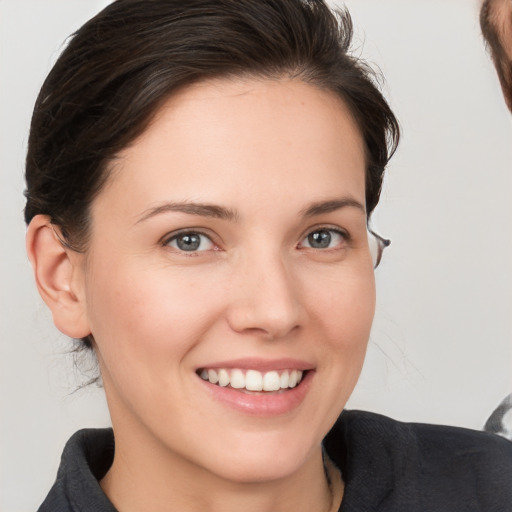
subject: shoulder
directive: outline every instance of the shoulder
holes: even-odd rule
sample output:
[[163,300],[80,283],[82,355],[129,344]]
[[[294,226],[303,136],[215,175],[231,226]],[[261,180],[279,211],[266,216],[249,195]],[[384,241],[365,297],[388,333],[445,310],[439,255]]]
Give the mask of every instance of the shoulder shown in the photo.
[[377,493],[367,499],[383,499],[393,505],[383,510],[432,510],[438,512],[446,510],[495,511],[512,510],[512,442],[492,434],[462,428],[415,423],[403,423],[381,415],[357,411],[345,411],[324,441],[328,454],[339,464],[346,480],[357,495],[366,487],[371,495],[370,480]]
[[361,433],[372,435],[375,442],[386,445],[390,448],[394,447],[399,451],[413,448],[429,459],[464,458],[471,458],[475,457],[481,460],[491,459],[493,461],[500,460],[510,465],[508,469],[512,470],[512,442],[494,434],[465,428],[449,426],[398,421],[382,415],[360,411],[344,411],[339,420],[339,427],[353,434],[356,441]]
[[55,483],[38,511],[41,512],[115,512],[114,508],[103,492],[98,481],[105,475],[112,463],[114,452],[114,438],[112,429],[84,429],[75,433],[65,445]]

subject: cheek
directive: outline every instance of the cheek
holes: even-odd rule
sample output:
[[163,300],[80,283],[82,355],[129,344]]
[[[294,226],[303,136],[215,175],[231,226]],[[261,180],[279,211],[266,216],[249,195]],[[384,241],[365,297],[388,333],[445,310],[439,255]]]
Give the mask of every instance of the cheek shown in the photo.
[[103,359],[109,360],[109,351],[115,357],[115,365],[127,364],[131,360],[137,362],[151,359],[151,368],[172,358],[177,360],[193,346],[216,318],[216,301],[207,301],[204,286],[188,275],[182,276],[178,273],[171,273],[162,268],[157,271],[153,268],[144,269],[118,265],[117,267],[99,269],[89,281],[87,300],[91,331],[95,339],[98,350],[102,353]]
[[375,286],[372,268],[370,272],[346,272],[343,276],[325,281],[323,289],[316,287],[316,292],[311,294],[312,330],[315,335],[317,354],[321,354],[322,367],[317,376],[319,384],[313,391],[313,401],[318,404],[317,416],[322,419],[321,437],[327,432],[343,409],[356,384],[363,366],[375,308]]
[[311,287],[310,299],[316,320],[328,334],[329,345],[348,353],[364,354],[372,325],[375,308],[375,283],[373,271],[347,273],[341,278],[328,280],[323,287]]

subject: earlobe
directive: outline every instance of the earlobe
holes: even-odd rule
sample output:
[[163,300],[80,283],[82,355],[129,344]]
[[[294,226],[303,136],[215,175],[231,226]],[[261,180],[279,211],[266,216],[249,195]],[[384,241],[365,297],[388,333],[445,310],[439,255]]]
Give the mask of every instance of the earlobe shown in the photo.
[[83,269],[79,267],[80,255],[65,247],[58,235],[48,216],[42,215],[36,215],[31,221],[27,231],[26,242],[27,254],[32,265],[36,282],[40,295],[51,311],[55,325],[63,333],[73,338],[81,338],[90,334],[83,291]]

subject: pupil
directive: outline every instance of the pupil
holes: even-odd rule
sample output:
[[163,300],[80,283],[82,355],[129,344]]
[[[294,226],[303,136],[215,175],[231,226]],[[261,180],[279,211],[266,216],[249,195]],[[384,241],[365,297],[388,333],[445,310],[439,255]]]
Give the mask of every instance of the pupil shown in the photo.
[[331,240],[331,235],[329,231],[323,230],[324,231],[319,231],[312,233],[308,236],[308,241],[311,247],[316,248],[326,248],[330,246]]
[[200,245],[200,236],[196,234],[187,234],[177,237],[177,244],[180,249],[184,251],[193,251],[198,249]]

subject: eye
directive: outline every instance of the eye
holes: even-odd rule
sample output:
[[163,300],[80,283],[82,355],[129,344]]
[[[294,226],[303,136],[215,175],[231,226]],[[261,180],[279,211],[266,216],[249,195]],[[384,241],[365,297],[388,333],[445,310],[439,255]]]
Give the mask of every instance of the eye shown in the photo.
[[191,231],[189,232],[182,232],[175,235],[168,239],[165,243],[165,245],[173,248],[179,251],[190,252],[198,252],[212,250],[215,246],[211,239],[207,236],[198,232]]
[[311,232],[303,239],[299,245],[301,247],[316,249],[331,249],[341,245],[348,239],[348,235],[340,230],[329,228],[320,228],[322,229],[317,229]]

